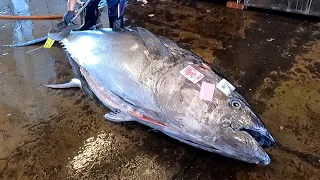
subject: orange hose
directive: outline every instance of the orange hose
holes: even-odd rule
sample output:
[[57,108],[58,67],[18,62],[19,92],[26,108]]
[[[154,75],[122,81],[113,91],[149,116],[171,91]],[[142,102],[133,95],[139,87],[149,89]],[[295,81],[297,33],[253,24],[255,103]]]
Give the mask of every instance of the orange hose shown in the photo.
[[[54,20],[61,19],[63,18],[63,14],[60,14],[56,15],[41,15],[27,16],[23,16],[7,15],[0,15],[0,20],[5,20],[3,19],[12,20]],[[77,12],[78,11],[74,12],[77,13]]]
[[63,15],[59,14],[60,15],[49,15],[45,16],[47,15],[41,16],[22,16],[6,15],[0,15],[0,21],[1,19],[16,20],[49,20],[62,19]]

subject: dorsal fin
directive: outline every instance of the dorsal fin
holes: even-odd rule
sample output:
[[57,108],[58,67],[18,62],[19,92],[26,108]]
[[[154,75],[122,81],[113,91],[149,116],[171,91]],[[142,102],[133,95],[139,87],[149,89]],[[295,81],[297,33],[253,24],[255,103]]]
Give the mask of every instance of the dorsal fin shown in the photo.
[[157,37],[147,30],[143,28],[139,27],[137,27],[137,29],[150,55],[154,55],[161,59],[170,59],[172,55],[169,50]]

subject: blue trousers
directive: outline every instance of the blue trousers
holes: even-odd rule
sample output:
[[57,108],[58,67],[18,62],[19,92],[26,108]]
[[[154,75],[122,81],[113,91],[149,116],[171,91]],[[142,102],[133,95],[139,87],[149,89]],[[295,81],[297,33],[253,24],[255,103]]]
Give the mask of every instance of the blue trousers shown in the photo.
[[86,30],[95,25],[97,21],[98,17],[98,7],[100,2],[102,1],[107,2],[109,20],[110,28],[123,28],[123,19],[125,7],[126,6],[127,0],[91,0],[91,1],[85,9],[85,21],[84,25],[79,29],[82,30]]
[[[125,8],[127,1],[128,0],[103,0],[105,1],[107,2],[108,10],[108,12],[109,18],[116,19],[123,17]],[[91,0],[91,1],[86,8],[89,9],[98,9],[98,6],[99,4],[102,0]]]

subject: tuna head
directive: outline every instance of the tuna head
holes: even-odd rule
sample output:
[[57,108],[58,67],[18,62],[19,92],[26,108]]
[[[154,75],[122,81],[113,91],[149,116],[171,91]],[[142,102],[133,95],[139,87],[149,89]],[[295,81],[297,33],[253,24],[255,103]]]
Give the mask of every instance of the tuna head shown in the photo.
[[[228,96],[221,94],[219,100],[217,100],[217,108],[211,112],[212,119],[210,120],[215,121],[214,126],[219,127],[217,131],[219,135],[214,141],[214,147],[221,153],[234,158],[253,163],[266,165],[270,163],[270,159],[266,152],[262,149],[265,148],[272,147],[275,142],[273,138],[267,130],[260,119],[253,111],[243,97],[235,92]],[[215,119],[215,117],[219,117],[219,119]]]
[[[180,138],[193,142],[199,147],[206,150],[213,151],[226,156],[248,162],[259,164],[270,164],[270,158],[263,149],[273,146],[274,140],[261,121],[244,98],[240,94],[235,91],[227,93],[228,82],[220,77],[211,70],[199,67],[195,63],[191,66],[205,76],[199,82],[194,83],[184,77],[179,72],[186,66],[190,66],[187,64],[178,64],[165,74],[159,82],[157,95],[159,103],[162,104],[162,109],[170,120],[169,126],[175,127],[176,131],[180,131]],[[208,91],[204,93],[211,94],[210,99],[202,97],[204,91]],[[213,89],[206,89],[205,84],[211,84]],[[166,97],[171,94],[169,102]],[[234,90],[232,85],[230,83],[231,90]]]
[[[213,70],[200,58],[189,51],[179,47],[173,42],[164,38],[158,39],[146,30],[140,29],[140,34],[143,38],[149,53],[155,55],[151,57],[158,60],[153,60],[149,68],[146,69],[149,79],[151,74],[153,74],[154,81],[154,97],[160,108],[165,119],[165,124],[169,127],[166,131],[166,133],[179,140],[200,148],[227,156],[233,158],[252,163],[261,164],[270,164],[270,158],[263,149],[273,146],[274,140],[265,127],[260,119],[254,112],[243,96],[236,92],[234,86],[220,76],[217,72]],[[153,71],[149,73],[148,69]]]
[[[165,73],[158,82],[156,95],[158,101],[169,120],[168,125],[179,131],[179,138],[194,143],[197,147],[250,163],[261,164],[270,164],[270,158],[263,149],[273,146],[274,142],[273,138],[267,130],[258,116],[254,112],[243,96],[236,92],[235,88],[231,84],[209,68],[198,61],[187,61],[185,62],[176,64]],[[201,78],[197,80],[191,79],[186,77],[183,72],[186,67],[196,70]],[[171,96],[168,102],[168,96]]]

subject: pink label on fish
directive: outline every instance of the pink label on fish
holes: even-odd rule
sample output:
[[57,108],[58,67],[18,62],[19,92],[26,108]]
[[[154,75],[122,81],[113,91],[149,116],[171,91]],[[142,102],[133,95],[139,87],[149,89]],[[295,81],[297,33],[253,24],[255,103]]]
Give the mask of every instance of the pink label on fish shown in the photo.
[[180,71],[180,75],[181,74],[186,78],[192,82],[195,83],[199,82],[204,76],[204,75],[191,66],[189,64],[188,66]]
[[200,88],[199,98],[207,101],[212,101],[215,88],[215,84],[208,83],[206,82],[202,82],[201,89]]

